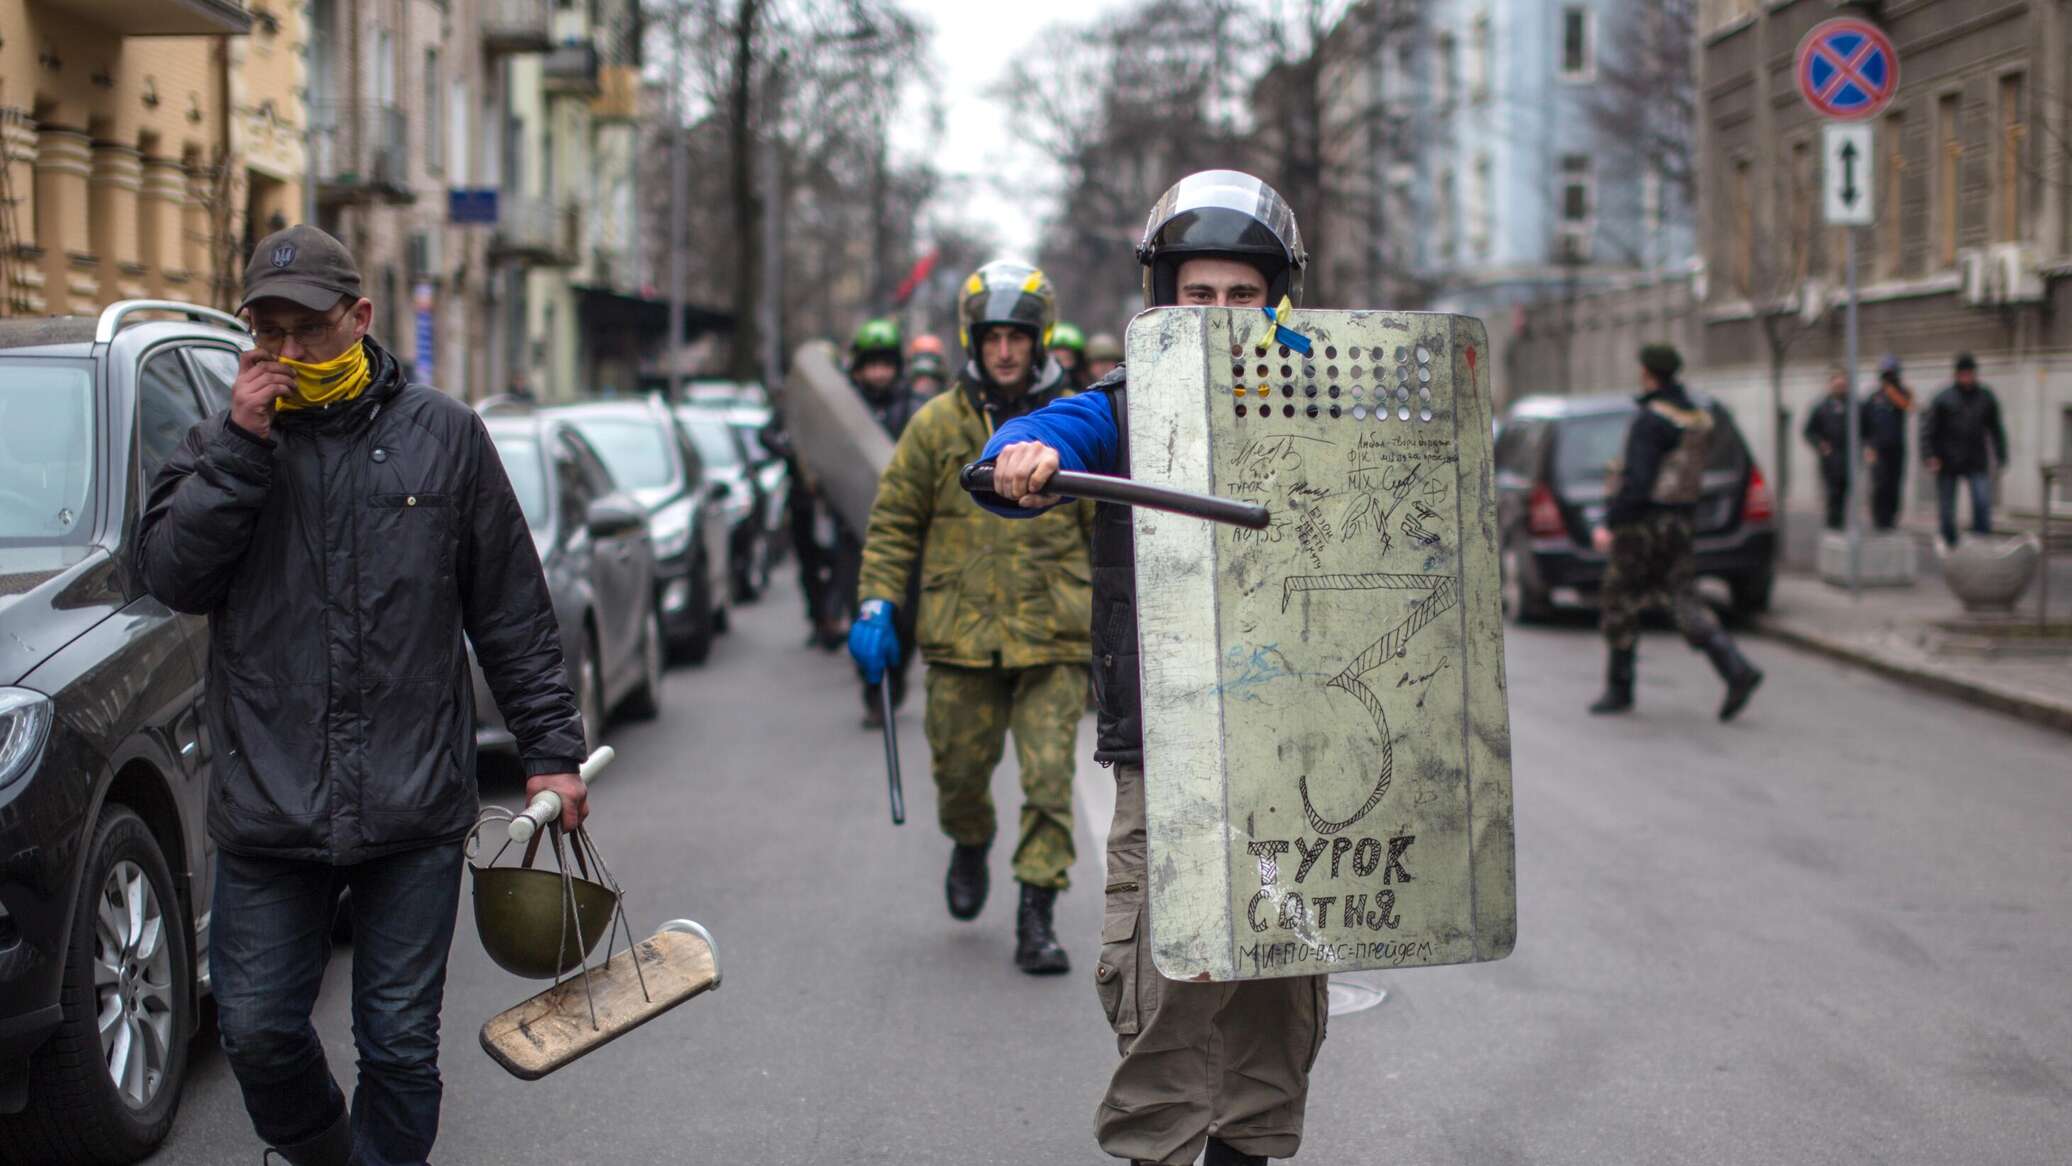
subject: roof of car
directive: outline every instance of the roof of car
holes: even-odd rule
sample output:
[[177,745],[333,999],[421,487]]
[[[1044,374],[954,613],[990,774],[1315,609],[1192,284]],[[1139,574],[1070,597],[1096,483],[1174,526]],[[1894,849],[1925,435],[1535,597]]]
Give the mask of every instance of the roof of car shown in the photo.
[[555,405],[546,411],[556,414],[574,417],[627,417],[652,418],[654,414],[651,398],[643,397],[583,401]]
[[1635,408],[1633,396],[1624,394],[1603,393],[1571,396],[1537,395],[1523,398],[1513,404],[1509,415],[1519,418],[1552,419],[1597,414],[1629,412]]
[[96,318],[84,316],[62,316],[56,317],[18,318],[0,319],[0,349],[7,349],[64,345],[90,345],[95,338]]

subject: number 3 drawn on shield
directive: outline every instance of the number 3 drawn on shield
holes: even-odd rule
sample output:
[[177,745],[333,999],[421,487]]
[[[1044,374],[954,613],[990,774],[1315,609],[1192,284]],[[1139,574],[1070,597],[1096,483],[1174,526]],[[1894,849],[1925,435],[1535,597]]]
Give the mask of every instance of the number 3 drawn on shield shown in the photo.
[[1455,577],[1425,574],[1367,573],[1343,575],[1292,576],[1284,579],[1282,605],[1284,613],[1294,593],[1311,591],[1410,590],[1426,592],[1411,605],[1409,613],[1323,686],[1343,690],[1358,698],[1373,718],[1381,741],[1380,769],[1364,802],[1352,816],[1335,821],[1318,812],[1310,796],[1307,773],[1299,779],[1298,786],[1308,824],[1321,835],[1335,835],[1354,825],[1375,809],[1389,788],[1393,774],[1393,741],[1386,710],[1381,700],[1362,679],[1388,661],[1405,654],[1411,639],[1430,622],[1456,605],[1457,589]]

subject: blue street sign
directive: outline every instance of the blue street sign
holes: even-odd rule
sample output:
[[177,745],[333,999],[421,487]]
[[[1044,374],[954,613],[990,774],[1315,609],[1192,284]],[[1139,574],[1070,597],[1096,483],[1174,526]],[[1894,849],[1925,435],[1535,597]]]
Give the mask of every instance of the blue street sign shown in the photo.
[[1832,119],[1851,121],[1874,117],[1888,105],[1897,91],[1899,67],[1897,51],[1882,31],[1862,19],[1842,17],[1820,23],[1801,41],[1797,55],[1797,80],[1800,93],[1817,112]]
[[498,222],[498,191],[495,187],[483,188],[450,188],[449,193],[449,221],[454,224],[484,224],[493,225]]
[[419,283],[414,290],[415,322],[415,355],[413,363],[413,377],[419,384],[436,384],[435,293],[430,283]]

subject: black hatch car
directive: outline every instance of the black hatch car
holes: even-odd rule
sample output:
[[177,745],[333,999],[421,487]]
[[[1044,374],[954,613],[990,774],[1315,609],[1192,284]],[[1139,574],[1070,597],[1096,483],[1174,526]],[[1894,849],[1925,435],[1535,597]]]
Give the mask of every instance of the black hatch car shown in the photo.
[[723,410],[689,404],[676,410],[679,421],[698,449],[709,479],[726,487],[721,507],[728,528],[728,574],[734,600],[745,602],[756,600],[768,583],[768,567],[762,522],[765,504],[755,467],[750,463],[747,446]]
[[[1516,621],[1546,618],[1557,602],[1593,603],[1606,569],[1606,558],[1591,548],[1591,531],[1605,516],[1608,467],[1623,455],[1625,435],[1638,407],[1631,396],[1602,395],[1582,397],[1529,397],[1514,404],[1502,422],[1495,447],[1505,611]],[[1730,413],[1715,400],[1693,394],[1715,417],[1716,430],[1697,508],[1697,571],[1726,582],[1737,612],[1762,611],[1768,608],[1776,570],[1777,540],[1773,494]]]
[[[654,603],[655,569],[644,506],[617,486],[595,451],[568,420],[522,407],[501,406],[484,409],[485,424],[530,527],[548,585],[571,685],[578,696],[589,742],[598,742],[608,713],[618,709],[642,720],[659,715],[664,649],[662,630]],[[470,647],[479,750],[512,755],[517,748]]]
[[586,438],[620,488],[631,494],[645,508],[657,567],[653,602],[671,654],[696,663],[708,655],[715,634],[725,629],[729,594],[727,526],[723,509],[725,486],[709,478],[696,447],[659,396],[635,400],[601,401],[555,407],[545,413],[567,420]]
[[39,1163],[134,1161],[150,1153],[168,1132],[184,1086],[199,997],[208,983],[207,945],[213,851],[204,827],[212,745],[201,718],[207,621],[174,613],[146,594],[131,561],[135,531],[150,478],[195,422],[227,403],[239,350],[250,342],[235,318],[192,305],[129,300],[92,317],[0,321],[0,1146]]

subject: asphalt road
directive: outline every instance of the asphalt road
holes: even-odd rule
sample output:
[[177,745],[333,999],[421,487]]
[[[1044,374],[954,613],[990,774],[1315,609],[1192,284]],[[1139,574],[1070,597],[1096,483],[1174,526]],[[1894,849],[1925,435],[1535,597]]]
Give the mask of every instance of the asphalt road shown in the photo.
[[[1715,723],[1716,684],[1702,660],[1660,633],[1643,645],[1639,713],[1608,723],[1580,715],[1599,679],[1599,648],[1585,626],[1514,634],[1509,655],[1517,798],[1520,935],[1516,955],[1496,965],[1390,973],[1380,1006],[1336,1018],[1315,1075],[1306,1163],[2063,1163],[2072,1160],[2072,797],[2072,741],[1758,641],[1749,650],[1771,679],[1736,725]],[[911,822],[895,830],[886,819],[879,739],[857,727],[859,707],[843,661],[802,648],[799,605],[789,588],[741,611],[707,667],[670,673],[663,719],[612,730],[621,761],[598,786],[593,834],[628,889],[636,930],[688,914],[714,929],[724,965],[724,986],[541,1083],[510,1079],[476,1045],[480,1022],[536,990],[490,965],[464,916],[452,959],[443,1060],[448,1092],[437,1162],[1098,1164],[1090,1120],[1115,1054],[1090,986],[1099,926],[1099,842],[1113,798],[1104,769],[1082,768],[1081,857],[1059,919],[1075,973],[1041,981],[1014,972],[1008,846],[995,848],[995,897],[976,924],[949,920],[939,890],[948,844],[936,833],[917,704],[901,716]],[[255,1163],[261,1154],[211,1032],[162,1164]],[[318,1014],[335,1071],[350,1082],[349,950],[339,951]],[[1014,806],[1011,759],[995,785],[1003,806]],[[500,784],[486,798],[516,803],[521,790]]]

